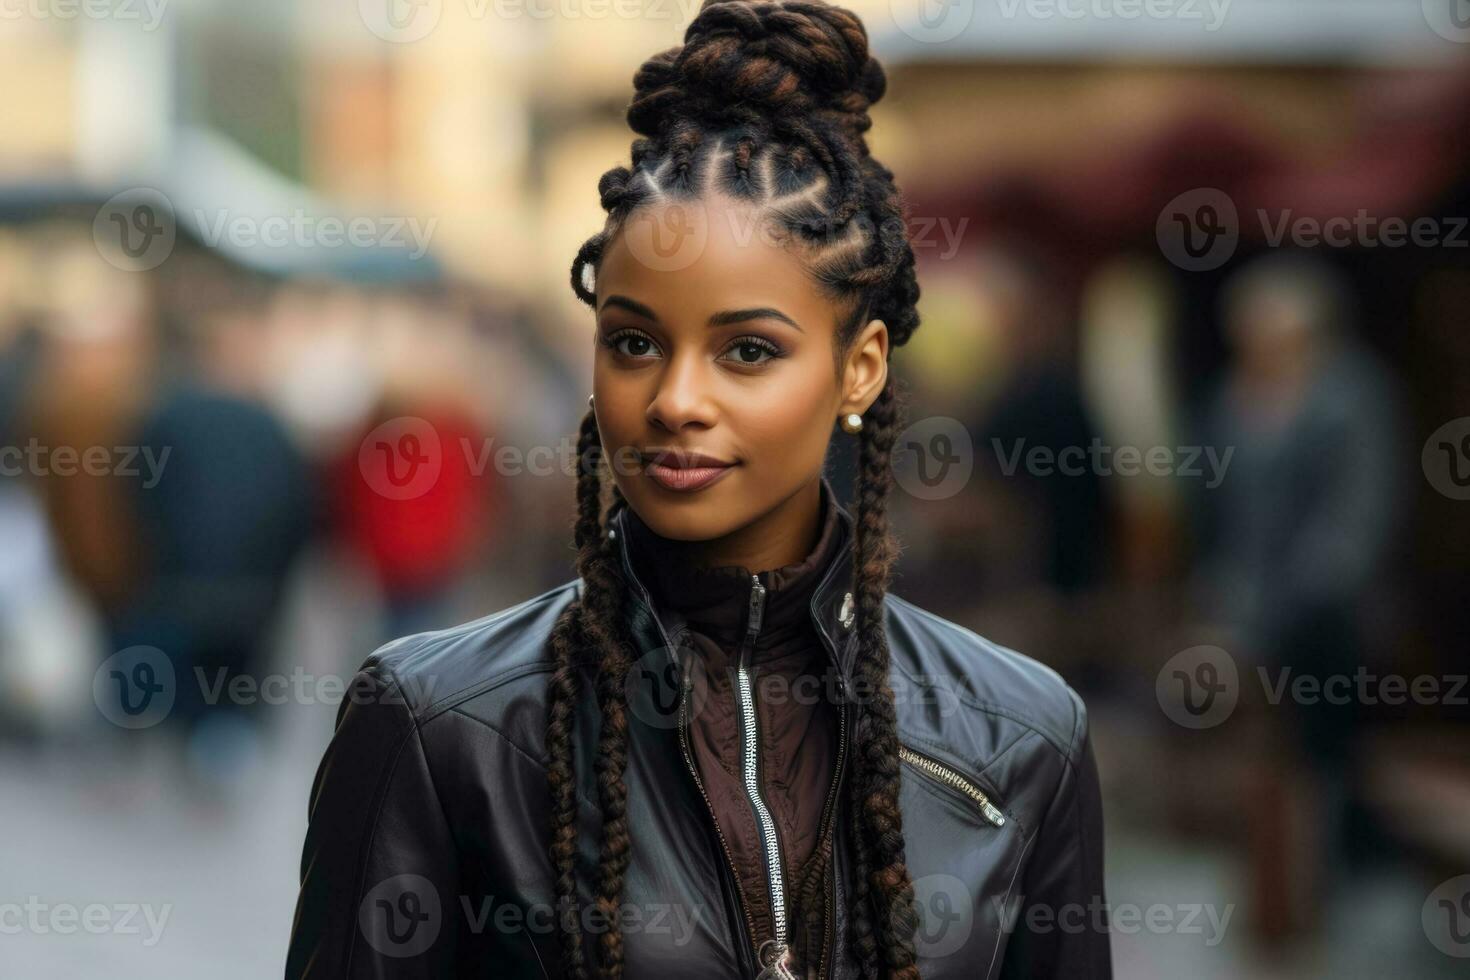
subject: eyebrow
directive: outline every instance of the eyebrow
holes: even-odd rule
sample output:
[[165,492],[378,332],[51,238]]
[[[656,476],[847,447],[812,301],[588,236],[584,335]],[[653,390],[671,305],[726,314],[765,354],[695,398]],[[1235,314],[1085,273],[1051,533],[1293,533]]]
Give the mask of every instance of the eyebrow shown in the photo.
[[[781,311],[771,307],[758,307],[746,309],[722,311],[712,315],[707,322],[708,326],[713,327],[729,325],[757,319],[774,319],[788,324],[800,332],[804,332],[797,322]],[[615,294],[607,298],[601,308],[619,307],[657,323],[658,318],[651,308],[628,297]]]

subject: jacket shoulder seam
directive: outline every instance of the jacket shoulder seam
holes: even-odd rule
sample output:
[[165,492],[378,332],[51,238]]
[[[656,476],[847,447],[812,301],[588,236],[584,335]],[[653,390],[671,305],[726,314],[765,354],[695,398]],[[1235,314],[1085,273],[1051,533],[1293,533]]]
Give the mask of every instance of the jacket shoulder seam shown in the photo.
[[[443,695],[425,705],[411,707],[417,721],[427,721],[465,701],[499,685],[527,674],[553,669],[553,662],[544,658],[524,663],[511,665],[488,676],[479,678],[464,687]],[[559,599],[567,591],[580,589],[580,579],[556,587],[541,595],[483,618],[443,630],[421,635],[446,640],[464,636],[474,632],[491,630],[509,615],[539,601],[549,603]],[[376,662],[372,666],[389,672],[393,670],[382,659],[385,647],[375,653]],[[406,637],[397,642],[405,643],[414,637]],[[407,692],[400,683],[400,690],[407,696]]]
[[[546,770],[546,766],[527,750],[518,744],[493,724],[486,720],[467,713],[456,706],[450,710],[454,714],[479,724],[486,728],[507,744],[512,751],[544,774]],[[576,793],[579,800],[586,805],[596,809],[595,805],[578,789]]]
[[538,660],[508,668],[488,678],[483,678],[450,694],[444,696],[424,707],[419,713],[423,722],[428,722],[448,711],[456,710],[467,701],[507,683],[537,673],[546,673],[553,669],[554,665],[550,660]]

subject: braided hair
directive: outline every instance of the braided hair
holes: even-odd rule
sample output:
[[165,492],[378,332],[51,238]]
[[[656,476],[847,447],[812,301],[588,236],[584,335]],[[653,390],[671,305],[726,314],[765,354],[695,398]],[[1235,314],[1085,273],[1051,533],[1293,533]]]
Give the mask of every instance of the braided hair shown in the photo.
[[[581,247],[571,266],[571,288],[595,308],[594,277],[604,250],[642,205],[722,193],[754,208],[791,240],[813,279],[842,309],[835,346],[839,365],[866,321],[883,319],[892,348],[904,344],[918,325],[916,280],[904,206],[890,171],[871,157],[863,134],[872,126],[867,109],[885,93],[886,74],[869,52],[866,30],[853,12],[818,0],[705,0],[679,46],[655,55],[637,71],[627,119],[635,133],[630,165],[611,168],[598,182],[607,223]],[[574,538],[583,592],[561,615],[549,639],[555,664],[547,725],[548,782],[553,805],[550,837],[564,965],[568,977],[623,977],[623,950],[617,912],[631,851],[626,802],[627,710],[621,682],[636,655],[621,613],[627,586],[617,571],[618,556],[605,525],[625,502],[614,485],[608,515],[603,516],[603,452],[595,412],[587,412],[578,440],[577,509]],[[917,980],[914,938],[917,918],[899,808],[900,758],[883,607],[896,549],[885,512],[900,408],[891,371],[886,385],[865,415],[859,446],[854,570],[858,643],[854,697],[860,701],[848,803],[856,871],[849,941],[865,980]],[[575,863],[577,833],[572,728],[584,658],[591,662],[601,720],[595,765],[602,834],[593,902],[602,924],[594,964],[589,964],[579,928]]]

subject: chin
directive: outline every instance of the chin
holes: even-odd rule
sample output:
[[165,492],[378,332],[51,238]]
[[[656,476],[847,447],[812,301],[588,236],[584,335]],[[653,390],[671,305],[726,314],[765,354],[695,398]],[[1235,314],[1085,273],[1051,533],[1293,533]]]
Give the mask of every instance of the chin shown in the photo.
[[623,493],[630,505],[646,525],[662,537],[683,541],[704,541],[722,537],[746,523],[746,507],[737,510],[728,503],[739,495],[730,486],[734,473],[717,485],[700,492],[686,493],[668,491],[656,486],[642,486],[636,494]]

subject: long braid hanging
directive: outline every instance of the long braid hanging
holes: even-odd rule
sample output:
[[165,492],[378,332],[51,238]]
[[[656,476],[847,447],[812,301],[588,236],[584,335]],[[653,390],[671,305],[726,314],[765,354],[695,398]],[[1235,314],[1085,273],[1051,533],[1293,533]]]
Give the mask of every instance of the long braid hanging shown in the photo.
[[[862,134],[870,127],[867,109],[887,86],[881,67],[867,53],[867,34],[853,13],[817,0],[706,0],[679,46],[654,55],[639,69],[627,120],[636,133],[629,166],[612,167],[597,184],[608,222],[579,249],[570,269],[572,291],[589,306],[595,305],[595,273],[605,249],[636,209],[655,200],[695,196],[715,189],[750,203],[797,235],[814,281],[853,306],[838,330],[834,353],[844,353],[870,316],[884,320],[892,347],[903,345],[919,324],[913,251],[905,235],[889,233],[907,214],[890,172],[870,157]],[[555,660],[547,727],[548,779],[552,802],[549,848],[554,865],[564,971],[573,980],[624,976],[624,952],[618,908],[631,855],[626,780],[628,722],[622,681],[635,653],[620,614],[626,588],[605,532],[601,471],[603,456],[595,415],[589,411],[579,432],[576,541],[583,591],[557,622],[550,640]],[[882,608],[896,549],[885,518],[898,407],[892,380],[866,414],[859,451],[855,582],[859,637],[857,672],[865,703],[856,727],[848,812],[855,866],[849,940],[865,980],[917,980],[913,887],[904,860],[897,732]],[[592,965],[583,945],[576,876],[577,813],[572,728],[586,653],[596,660],[593,684],[600,720],[595,761],[601,833],[593,894],[600,932]]]
[[[619,608],[627,586],[616,569],[617,554],[603,531],[601,470],[603,451],[594,411],[587,412],[579,430],[577,489],[578,512],[574,532],[579,573],[585,585],[582,596],[569,605],[554,627],[549,640],[556,664],[551,681],[547,724],[548,780],[553,804],[550,853],[556,874],[557,910],[564,959],[569,975],[578,980],[587,977],[575,869],[577,830],[576,786],[571,739],[578,686],[579,654],[588,650],[597,653],[596,692],[602,715],[596,764],[600,809],[603,815],[596,906],[601,922],[616,924],[623,875],[628,863],[629,841],[626,823],[626,719],[620,681],[632,663]],[[621,931],[612,925],[604,930],[599,948],[603,975],[621,977]]]
[[[557,916],[566,970],[574,980],[586,980],[585,965],[580,935],[575,863],[578,830],[576,782],[572,754],[572,721],[579,690],[576,652],[589,646],[584,627],[585,609],[580,599],[567,606],[549,636],[555,667],[551,681],[547,726],[548,780],[552,801],[552,836],[550,852],[556,874]],[[594,414],[589,412],[581,424],[577,450],[577,515],[574,531],[578,572],[585,578],[589,575],[601,533],[599,463],[601,448]]]
[[[864,701],[856,736],[857,753],[861,763],[855,785],[855,836],[863,839],[864,872],[870,887],[864,890],[874,908],[875,922],[853,920],[856,928],[877,928],[885,969],[874,974],[902,980],[914,980],[919,976],[913,939],[918,922],[912,882],[906,865],[901,811],[899,807],[900,766],[896,711],[889,681],[890,655],[883,620],[884,600],[897,550],[889,530],[886,505],[892,481],[892,448],[897,432],[898,403],[892,378],[866,413],[860,441],[856,509],[857,538],[856,611],[859,632],[857,664],[859,691]],[[871,939],[858,935],[859,948],[871,948]]]

